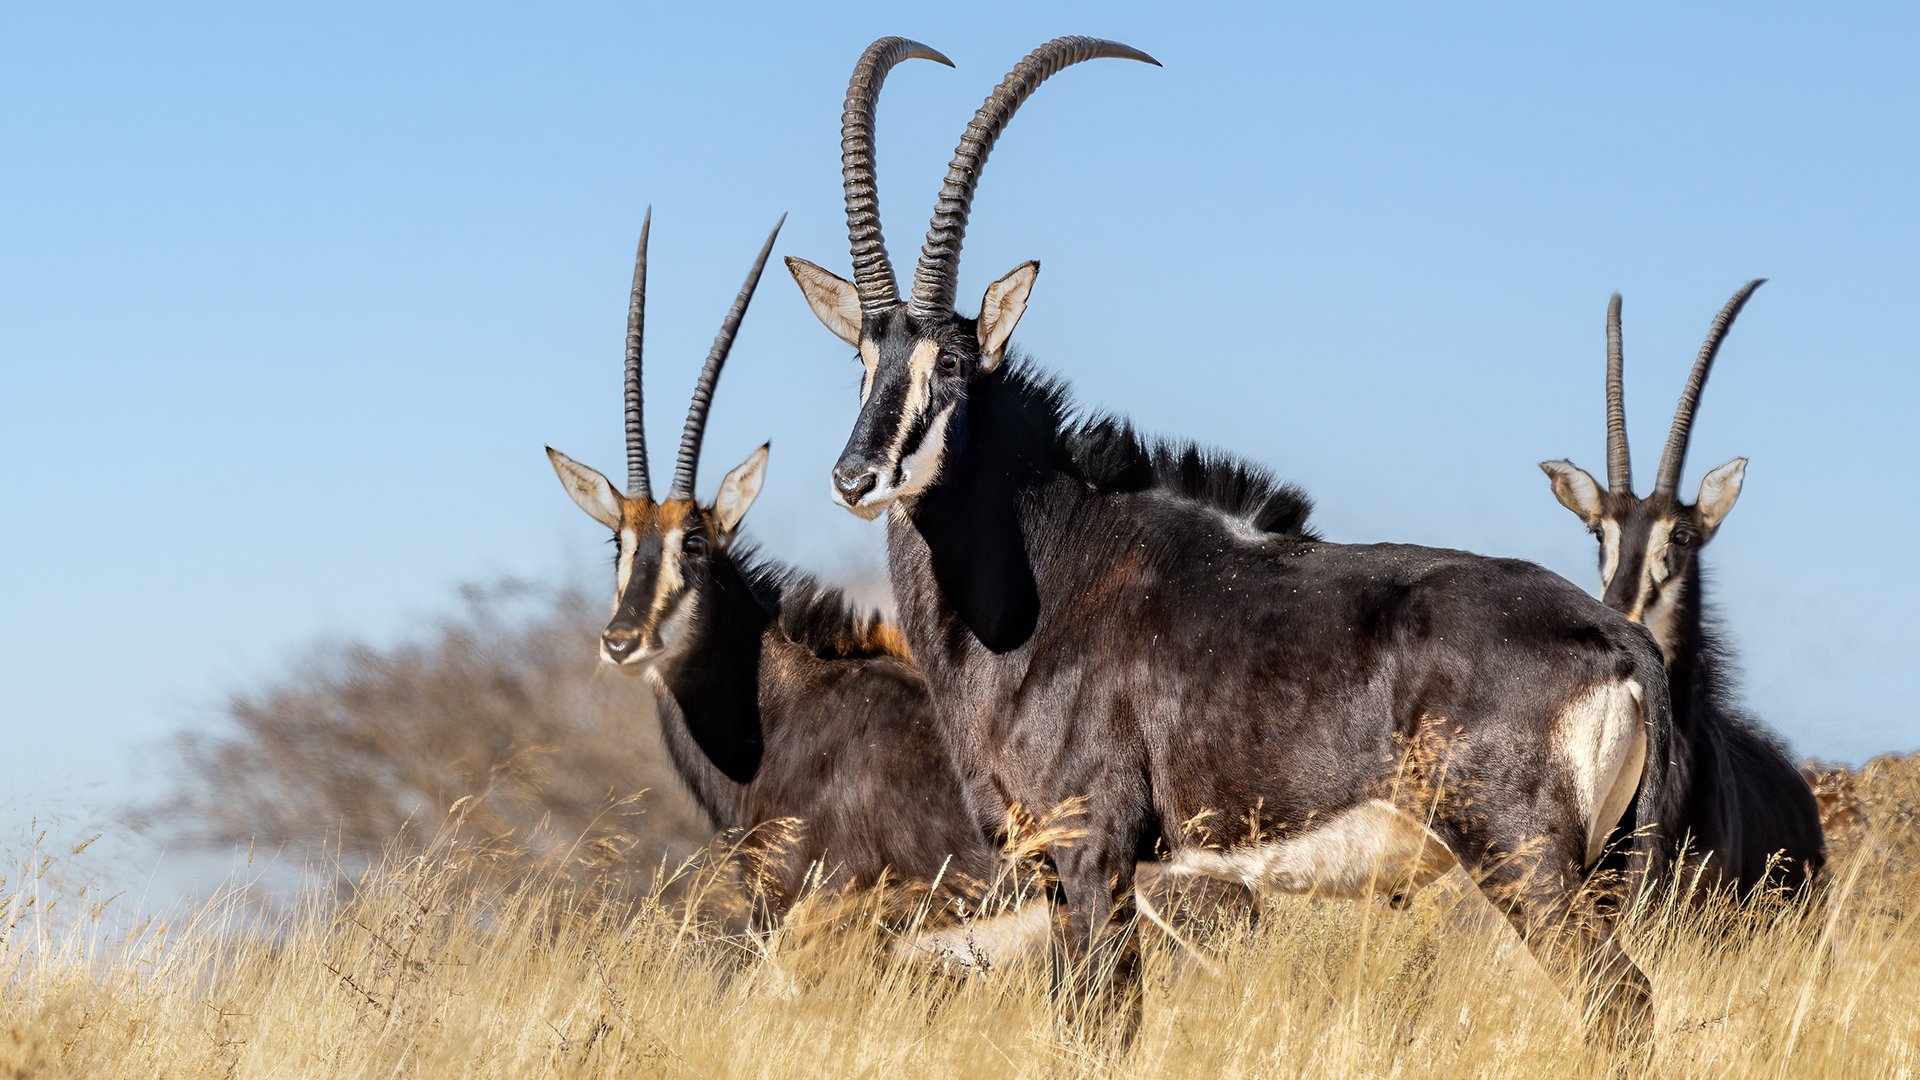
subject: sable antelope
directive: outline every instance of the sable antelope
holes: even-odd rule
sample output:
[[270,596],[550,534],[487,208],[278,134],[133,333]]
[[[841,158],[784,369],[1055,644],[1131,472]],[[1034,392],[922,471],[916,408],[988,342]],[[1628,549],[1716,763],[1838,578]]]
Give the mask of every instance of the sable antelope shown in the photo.
[[856,515],[887,518],[891,578],[900,618],[962,772],[967,803],[989,825],[1009,807],[1073,807],[1080,834],[1048,849],[1058,879],[1054,986],[1069,1004],[1108,1011],[1128,1033],[1138,1018],[1137,949],[1125,917],[1138,857],[1164,850],[1177,872],[1328,895],[1408,894],[1461,861],[1551,970],[1572,981],[1617,1030],[1648,1031],[1650,985],[1614,939],[1612,913],[1587,901],[1582,882],[1637,793],[1638,853],[1657,874],[1671,847],[1663,823],[1677,815],[1686,779],[1670,755],[1666,675],[1648,633],[1534,564],[1410,546],[1327,544],[1307,528],[1308,499],[1256,468],[1188,446],[1145,441],[1119,418],[1074,419],[1063,388],[1008,352],[1039,267],[1030,261],[988,287],[978,319],[954,310],[956,265],[979,169],[1016,108],[1052,73],[1097,56],[1155,61],[1120,43],[1068,36],[1043,45],[1020,62],[979,108],[952,158],[907,300],[900,299],[874,207],[871,141],[843,140],[852,283],[799,258],[786,260],[811,309],[863,364],[859,417],[832,475],[833,498]]
[[1605,488],[1568,460],[1541,462],[1559,502],[1580,517],[1597,539],[1603,602],[1649,627],[1664,659],[1670,681],[1677,742],[1689,759],[1691,792],[1681,821],[1704,860],[1706,880],[1745,892],[1758,889],[1802,889],[1825,863],[1825,842],[1813,794],[1772,733],[1734,703],[1730,652],[1708,614],[1699,552],[1716,533],[1740,494],[1747,460],[1739,457],[1705,474],[1694,504],[1685,503],[1677,494],[1700,397],[1723,339],[1763,278],[1743,285],[1714,318],[1678,404],[1652,493],[1644,499],[1634,494],[1625,424],[1620,295],[1611,297],[1607,317],[1608,362],[1606,379],[1609,480]]
[[724,477],[713,503],[695,501],[696,468],[712,393],[775,239],[770,235],[726,318],[696,383],[668,496],[656,502],[650,487],[642,411],[641,353],[649,213],[636,256],[626,341],[625,398],[628,476],[624,494],[599,473],[550,448],[546,452],[570,496],[587,514],[613,531],[617,547],[614,610],[599,643],[602,658],[626,674],[645,673],[661,705],[663,737],[673,765],[701,808],[720,828],[750,831],[797,818],[799,835],[767,853],[770,914],[781,915],[813,873],[836,885],[869,886],[888,873],[894,881],[944,882],[951,897],[994,877],[1000,855],[962,809],[957,779],[934,729],[925,687],[897,630],[855,610],[841,594],[756,554],[739,538],[740,523],[762,487],[769,447],[763,445]]

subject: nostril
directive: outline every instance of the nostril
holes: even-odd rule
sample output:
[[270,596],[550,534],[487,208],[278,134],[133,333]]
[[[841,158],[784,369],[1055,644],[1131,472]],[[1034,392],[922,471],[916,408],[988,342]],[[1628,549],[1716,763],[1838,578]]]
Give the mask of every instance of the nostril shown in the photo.
[[874,489],[878,483],[878,477],[875,471],[870,469],[856,471],[834,470],[833,481],[836,489],[848,502],[856,502]]

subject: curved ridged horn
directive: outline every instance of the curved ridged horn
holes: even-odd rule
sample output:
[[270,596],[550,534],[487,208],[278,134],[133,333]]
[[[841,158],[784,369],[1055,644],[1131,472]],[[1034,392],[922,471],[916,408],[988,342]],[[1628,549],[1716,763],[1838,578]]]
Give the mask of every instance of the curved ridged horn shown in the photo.
[[644,432],[642,380],[642,348],[646,279],[646,262],[651,210],[649,205],[645,215],[637,249],[630,296],[626,340],[624,393],[629,495],[652,500]]
[[784,213],[766,240],[743,286],[728,312],[696,383],[684,428],[669,498],[692,498],[700,449],[712,396],[733,341],[786,216]]
[[1671,430],[1661,461],[1655,488],[1655,494],[1673,495],[1680,481],[1690,435],[1690,428],[1713,361],[1727,332],[1752,294],[1767,279],[1755,279],[1738,289],[1713,320],[1677,406]]
[[864,312],[878,312],[899,303],[896,277],[885,246],[878,209],[874,154],[875,109],[881,88],[890,69],[908,59],[927,59],[952,67],[952,60],[927,45],[900,37],[884,37],[872,43],[859,58],[849,82],[843,111],[841,144],[847,221],[856,289]]
[[952,311],[959,258],[972,199],[981,173],[992,147],[1018,107],[1049,77],[1068,66],[1096,58],[1132,59],[1159,66],[1157,59],[1121,43],[1086,37],[1066,36],[1044,43],[1021,60],[986,99],[962,135],[934,211],[915,276],[908,310],[917,317],[928,318]]
[[1608,487],[1614,492],[1628,494],[1632,492],[1630,460],[1625,421],[1623,386],[1623,342],[1621,324],[1622,296],[1616,291],[1609,301],[1606,326],[1608,363],[1606,381],[1607,407],[1607,435]]

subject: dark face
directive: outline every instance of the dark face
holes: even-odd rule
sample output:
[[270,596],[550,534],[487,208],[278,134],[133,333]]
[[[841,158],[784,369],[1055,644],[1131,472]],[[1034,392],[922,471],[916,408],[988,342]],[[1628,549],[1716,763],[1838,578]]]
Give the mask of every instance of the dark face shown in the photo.
[[730,569],[728,548],[746,511],[760,491],[768,449],[764,445],[726,476],[713,506],[703,507],[690,498],[672,497],[658,503],[647,495],[629,496],[618,492],[601,474],[549,448],[549,458],[574,502],[613,532],[616,546],[616,584],[612,615],[600,639],[601,658],[631,672],[676,656],[700,634],[718,576]]
[[1670,614],[1674,603],[1689,582],[1699,549],[1705,542],[1708,533],[1697,509],[1660,496],[1644,499],[1629,495],[1625,497],[1608,496],[1606,510],[1592,530],[1600,543],[1598,556],[1603,602],[1633,620],[1658,628]]
[[982,373],[974,321],[955,317],[921,323],[900,307],[864,320],[857,356],[863,366],[859,415],[833,471],[833,494],[837,503],[863,517],[873,518],[895,500],[922,492],[937,479],[948,445],[963,422],[968,383]]
[[613,613],[602,635],[600,649],[602,658],[624,668],[656,663],[696,636],[692,631],[701,615],[701,600],[711,582],[714,561],[723,544],[711,516],[690,499],[671,499],[661,503],[623,497],[622,523],[616,531],[616,587]]
[[869,520],[897,501],[920,493],[936,482],[949,447],[960,441],[969,384],[995,371],[1004,360],[1007,343],[1024,310],[1039,264],[1026,262],[988,288],[977,320],[946,311],[917,316],[906,303],[893,302],[877,311],[863,312],[855,285],[803,260],[788,258],[787,263],[814,313],[835,335],[855,347],[863,369],[860,413],[831,479],[835,502]]
[[1709,473],[1702,483],[1699,500],[1689,505],[1660,492],[1644,499],[1630,492],[1609,492],[1583,470],[1566,461],[1541,463],[1560,502],[1580,516],[1599,543],[1598,559],[1603,601],[1611,608],[1648,627],[1664,650],[1674,642],[1671,619],[1695,572],[1699,550],[1710,540],[1737,498],[1744,475],[1745,459],[1737,459]]

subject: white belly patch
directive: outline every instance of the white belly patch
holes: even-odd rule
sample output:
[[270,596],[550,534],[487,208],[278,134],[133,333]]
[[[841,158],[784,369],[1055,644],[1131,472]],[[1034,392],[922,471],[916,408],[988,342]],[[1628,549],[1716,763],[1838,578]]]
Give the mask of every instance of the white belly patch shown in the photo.
[[995,969],[1045,952],[1051,931],[1051,910],[1045,899],[1030,900],[1011,912],[970,921],[961,925],[917,933],[896,943],[893,950],[896,955],[918,955],[932,959],[939,969],[952,976]]
[[1257,890],[1349,898],[1385,895],[1404,898],[1432,883],[1457,864],[1454,855],[1424,823],[1385,800],[1370,800],[1285,839],[1224,849],[1189,849],[1178,853],[1171,862],[1171,872],[1238,882]]

